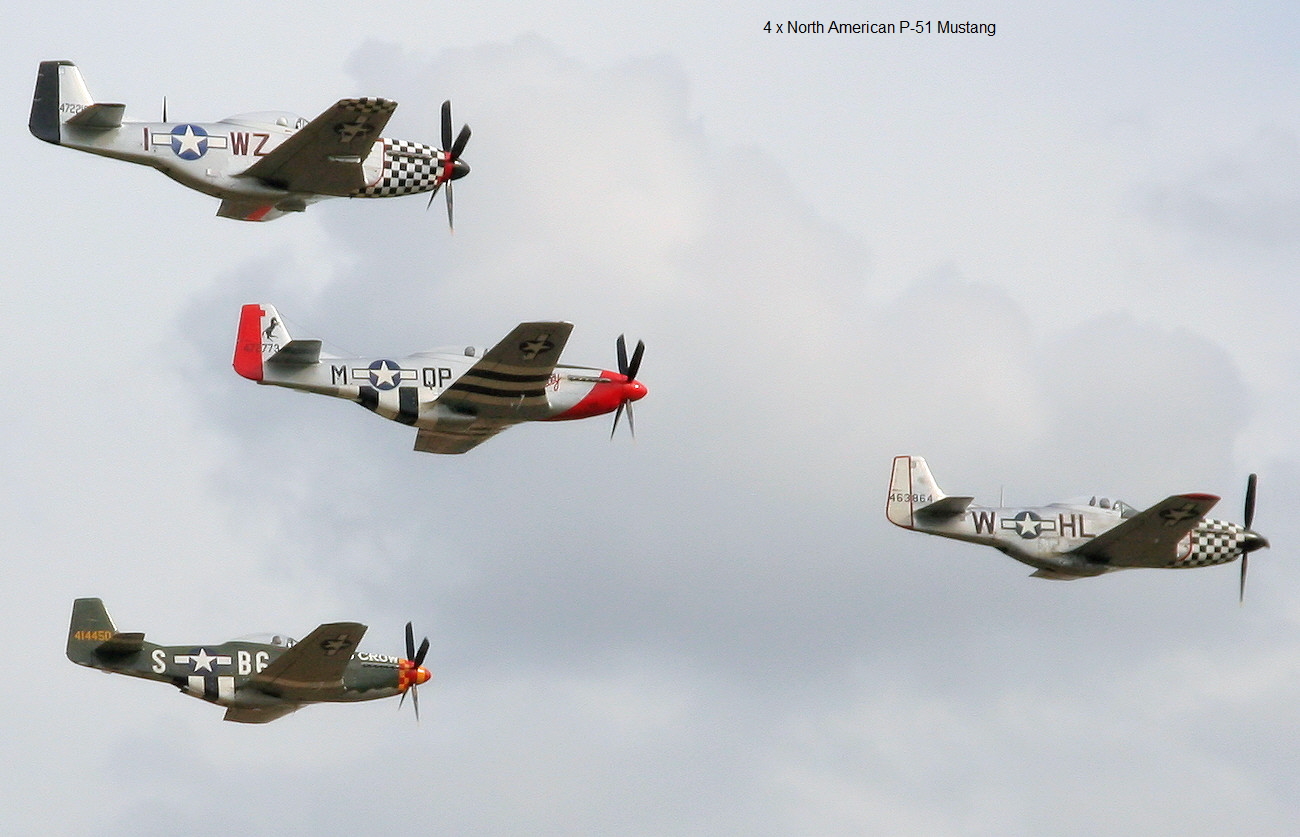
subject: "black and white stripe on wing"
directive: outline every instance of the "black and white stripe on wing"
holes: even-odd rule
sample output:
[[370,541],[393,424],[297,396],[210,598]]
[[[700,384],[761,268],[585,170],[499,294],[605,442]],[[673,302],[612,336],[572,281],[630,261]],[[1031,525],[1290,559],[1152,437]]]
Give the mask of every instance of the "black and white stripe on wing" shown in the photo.
[[502,367],[483,369],[481,365],[471,369],[449,386],[444,394],[444,398],[477,406],[514,409],[525,408],[547,408],[546,387],[553,374],[551,370],[504,371]]

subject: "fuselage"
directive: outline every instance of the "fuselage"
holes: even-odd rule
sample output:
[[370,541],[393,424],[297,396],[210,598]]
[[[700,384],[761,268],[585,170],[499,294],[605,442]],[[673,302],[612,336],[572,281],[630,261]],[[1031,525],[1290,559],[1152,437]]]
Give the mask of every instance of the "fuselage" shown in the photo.
[[319,364],[298,367],[271,363],[266,364],[259,382],[351,400],[386,418],[419,428],[435,429],[482,420],[505,425],[526,421],[556,421],[578,419],[614,412],[624,400],[637,400],[645,394],[645,386],[619,373],[596,368],[560,365],[555,368],[545,386],[545,406],[504,405],[478,408],[474,413],[461,412],[436,402],[439,396],[465,373],[486,350],[481,348],[468,348],[462,351],[430,351],[397,358],[321,358]]
[[[939,520],[916,520],[910,528],[926,533],[991,546],[1024,563],[1062,578],[1093,576],[1123,568],[1091,561],[1072,552],[1132,516],[1137,511],[1123,502],[1094,498],[1089,502],[1051,504],[1039,507],[989,507],[970,505],[962,515]],[[1206,518],[1182,538],[1162,568],[1192,568],[1232,562],[1248,550],[1247,542],[1260,537],[1239,524]]]
[[[294,639],[279,637],[271,643],[239,639],[215,645],[164,646],[144,641],[139,651],[124,656],[96,658],[93,664],[74,659],[78,663],[103,670],[176,685],[183,693],[226,707],[266,707],[284,705],[286,699],[253,684],[251,680],[294,644]],[[428,671],[396,656],[359,652],[351,655],[340,684],[312,690],[310,698],[296,696],[288,702],[296,704],[323,702],[355,702],[394,696],[431,678]],[[109,640],[112,631],[81,631],[73,634],[72,639],[80,641]]]
[[122,122],[121,127],[104,130],[63,124],[60,144],[87,152],[156,168],[177,182],[214,197],[266,201],[283,211],[299,209],[327,197],[387,197],[426,192],[435,189],[447,174],[447,153],[424,143],[386,138],[356,138],[357,158],[362,162],[365,185],[358,189],[331,194],[286,191],[243,173],[293,135],[307,120],[292,113],[264,112],[235,116],[213,123]]

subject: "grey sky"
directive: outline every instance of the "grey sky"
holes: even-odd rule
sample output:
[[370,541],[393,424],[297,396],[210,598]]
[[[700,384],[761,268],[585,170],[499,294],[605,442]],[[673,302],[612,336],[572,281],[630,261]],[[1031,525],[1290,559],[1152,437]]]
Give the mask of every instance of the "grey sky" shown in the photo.
[[[1300,361],[1293,340],[1298,285],[1297,11],[1286,5],[979,4],[901,3],[853,9],[486,4],[323,13],[318,3],[233,4],[182,11],[108,5],[58,13],[10,3],[0,51],[9,178],[0,318],[15,380],[3,410],[8,654],[0,700],[6,723],[0,833],[366,833],[412,821],[448,834],[1291,834],[1300,815],[1300,662],[1296,508],[1300,503]],[[473,127],[453,237],[422,199],[326,202],[264,226],[215,218],[216,202],[143,169],[41,144],[24,127],[38,61],[75,60],[97,98],[128,103],[128,115],[204,120],[274,107],[312,116],[346,94],[399,100],[388,135],[432,140],[442,99]],[[577,323],[565,359],[611,366],[617,333],[648,342],[635,445],[601,420],[514,428],[462,458],[413,454],[411,431],[336,401],[251,385],[229,369],[239,304],[272,301],[295,329],[360,354],[491,343],[522,319],[560,317]],[[882,515],[891,455],[925,454],[945,490],[1029,503],[1102,492],[1142,507],[1180,490],[1222,494],[1218,515],[1239,521],[1246,473],[1261,473],[1257,526],[1275,546],[1255,556],[1245,609],[1235,606],[1236,566],[1050,583],[994,552],[898,531]],[[432,639],[420,726],[391,702],[309,708],[263,728],[221,723],[219,710],[152,684],[80,670],[62,656],[71,599],[101,595],[120,626],[163,642],[216,641],[263,629],[303,636],[322,620],[364,621],[369,650],[399,650],[408,618]],[[997,36],[769,36],[766,15],[825,21],[844,13],[860,18],[996,21]]]

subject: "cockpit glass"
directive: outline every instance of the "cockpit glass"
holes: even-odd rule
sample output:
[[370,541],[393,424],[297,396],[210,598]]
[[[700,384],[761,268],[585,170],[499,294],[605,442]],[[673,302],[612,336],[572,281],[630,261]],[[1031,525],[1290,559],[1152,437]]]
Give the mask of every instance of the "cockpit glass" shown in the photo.
[[237,637],[234,641],[257,643],[287,648],[296,644],[297,640],[283,633],[256,633]]
[[1113,510],[1119,512],[1122,518],[1130,518],[1137,514],[1138,510],[1126,503],[1120,500],[1114,500],[1106,497],[1094,496],[1089,501],[1089,505],[1105,509]]

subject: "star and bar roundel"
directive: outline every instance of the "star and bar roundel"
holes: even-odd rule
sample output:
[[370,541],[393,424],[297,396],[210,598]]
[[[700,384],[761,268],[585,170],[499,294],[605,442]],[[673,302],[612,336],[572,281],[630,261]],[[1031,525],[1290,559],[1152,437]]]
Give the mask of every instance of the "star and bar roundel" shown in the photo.
[[1024,539],[1036,539],[1045,531],[1055,531],[1057,527],[1055,520],[1044,520],[1040,515],[1033,511],[1026,510],[1018,513],[1011,518],[1001,520],[1001,528],[1013,530]]
[[192,161],[202,158],[210,148],[226,148],[228,144],[228,137],[221,135],[210,135],[202,125],[186,123],[174,126],[169,133],[154,133],[149,139],[153,146],[170,146],[174,154],[182,160]]
[[410,370],[405,370],[392,360],[380,359],[372,362],[365,370],[373,387],[379,390],[390,390],[396,388],[403,379],[403,373]]

